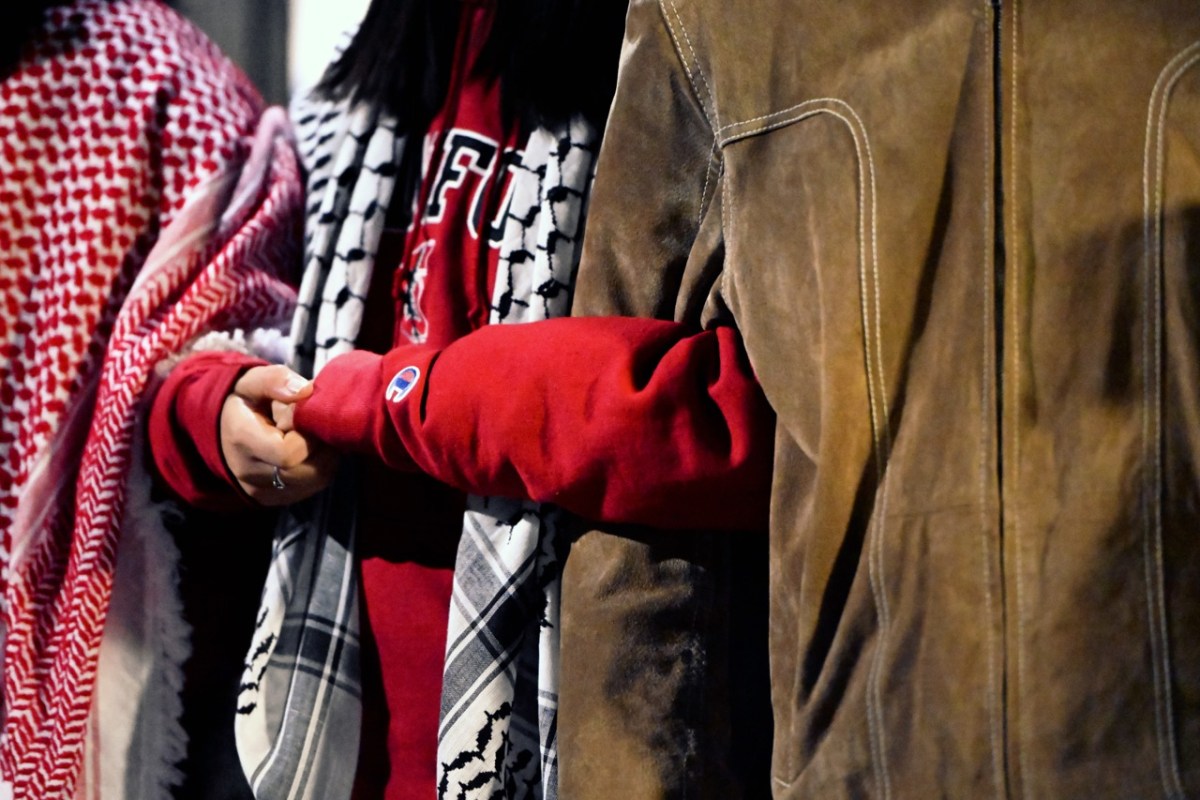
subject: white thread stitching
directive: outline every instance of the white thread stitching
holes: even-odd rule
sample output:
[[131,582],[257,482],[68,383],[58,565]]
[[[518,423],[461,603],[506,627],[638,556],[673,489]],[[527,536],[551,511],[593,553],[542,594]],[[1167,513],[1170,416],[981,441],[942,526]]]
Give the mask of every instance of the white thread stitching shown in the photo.
[[874,542],[882,614],[879,644],[874,659],[874,686],[876,710],[880,728],[879,741],[879,763],[883,776],[883,793],[885,800],[891,797],[890,773],[886,755],[881,679],[883,654],[887,645],[890,626],[890,609],[885,585],[884,538],[890,492],[886,463],[892,446],[889,407],[882,347],[880,284],[877,237],[876,181],[873,154],[868,133],[860,117],[848,103],[836,101],[848,110],[858,124],[866,151],[870,187],[871,265],[873,278],[875,327],[874,336],[875,356],[875,368],[878,374],[879,391],[882,410],[883,445],[877,456],[881,497],[880,510]]
[[[1145,280],[1146,292],[1143,327],[1143,367],[1145,383],[1143,393],[1143,436],[1152,466],[1145,481],[1146,509],[1143,540],[1149,632],[1156,663],[1154,667],[1155,711],[1159,756],[1159,767],[1165,796],[1182,796],[1182,782],[1178,767],[1170,684],[1169,643],[1163,582],[1161,509],[1156,499],[1162,485],[1161,418],[1161,341],[1162,288],[1158,273],[1162,256],[1160,248],[1164,160],[1165,156],[1164,134],[1169,95],[1178,79],[1200,59],[1199,41],[1177,54],[1161,72],[1152,92],[1147,117],[1143,176]],[[1151,141],[1155,143],[1153,180],[1151,174]]]
[[[724,146],[736,141],[756,134],[773,130],[804,118],[811,115],[810,107],[825,103],[850,107],[839,99],[830,97],[823,97],[811,99],[782,110],[741,122],[733,123],[727,125],[717,131],[720,145]],[[742,126],[755,122],[785,115],[797,111],[802,112],[784,119],[752,129],[731,134],[725,137],[719,136],[723,131]]]
[[[859,164],[860,305],[866,349],[868,389],[875,449],[877,478],[882,496],[872,544],[868,552],[869,574],[880,618],[880,634],[869,675],[868,714],[877,775],[885,799],[891,797],[890,778],[886,755],[885,732],[880,684],[883,652],[886,646],[890,615],[883,579],[883,538],[888,497],[885,463],[890,442],[890,426],[882,363],[876,226],[875,177],[873,157],[868,136],[861,119],[850,105],[831,97],[828,101],[844,108],[853,117],[854,122],[835,110],[827,108],[816,109],[813,113],[827,113],[841,120],[851,132]],[[873,280],[875,329],[872,335],[869,308],[871,300],[867,290],[868,246]],[[863,196],[864,191],[869,194],[870,238],[867,238],[867,206]],[[866,152],[867,176],[863,175],[864,147]],[[880,384],[876,389],[876,374]]]
[[726,248],[726,260],[721,275],[721,289],[724,300],[728,300],[731,295],[729,283],[733,280],[731,262],[727,259],[734,246],[734,240],[732,231],[733,221],[733,194],[729,187],[729,170],[722,168],[719,173],[721,184],[721,193],[720,197],[721,207],[721,226]]
[[[1155,108],[1162,78],[1161,74],[1152,91],[1147,117],[1143,170],[1143,194],[1144,208],[1143,233],[1145,297],[1143,303],[1143,322],[1142,363],[1144,376],[1143,399],[1143,436],[1145,450],[1152,451],[1151,398],[1151,385],[1154,378],[1150,375],[1152,327],[1151,295],[1153,291],[1153,266],[1155,259],[1152,252],[1154,237],[1151,231],[1154,212],[1150,198],[1150,182],[1151,143],[1154,138],[1153,126]],[[1150,542],[1153,525],[1151,521],[1154,480],[1149,471],[1143,481],[1146,509],[1143,521],[1143,553],[1149,634],[1152,650],[1157,651],[1154,629],[1155,603],[1152,586],[1154,582]],[[1164,791],[1168,791],[1165,764],[1163,760],[1162,736],[1161,681],[1156,662],[1153,666],[1154,705],[1156,732],[1159,742],[1159,769]]]
[[[726,170],[722,162],[717,172],[721,187],[719,195],[715,186],[712,202],[720,202],[719,212],[723,237],[726,230],[726,216],[732,216],[732,192],[729,193],[729,211],[726,210]],[[732,266],[723,266],[720,277],[720,293],[724,301],[728,302],[736,288],[733,284],[735,277]],[[726,238],[723,242],[727,243],[732,241]],[[728,252],[728,244],[726,244],[726,252]]]
[[[886,590],[883,584],[883,537],[888,507],[888,480],[884,467],[892,441],[883,363],[882,320],[876,212],[875,158],[863,120],[849,104],[834,97],[819,97],[773,113],[719,128],[719,132],[796,112],[793,116],[718,140],[722,147],[737,140],[819,114],[828,114],[841,121],[850,133],[858,159],[859,200],[859,310],[862,314],[872,438],[875,442],[877,478],[882,496],[868,557],[871,588],[880,617],[880,638],[869,671],[868,714],[872,753],[875,759],[876,779],[880,784],[884,798],[892,797],[892,782],[887,762],[880,679],[890,617]],[[730,196],[730,213],[734,210],[726,170],[721,202],[724,211],[725,196]],[[866,283],[869,263],[871,272],[871,294]],[[841,107],[853,120],[833,108],[827,106]],[[726,230],[727,241],[734,242],[731,232]],[[865,233],[870,216],[870,237]],[[862,198],[863,191],[869,192],[869,198]]]
[[[837,98],[823,98],[793,107],[797,109],[805,105],[827,102],[843,108],[854,119],[853,123],[839,112],[828,108],[817,109],[814,113],[828,113],[842,120],[851,132],[859,160],[860,182],[860,266],[864,335],[867,340],[868,387],[872,412],[875,443],[877,476],[881,497],[875,532],[868,555],[868,564],[874,564],[873,581],[880,618],[880,634],[869,675],[869,714],[872,706],[877,730],[873,747],[876,751],[876,763],[884,798],[891,798],[890,774],[886,754],[881,685],[882,663],[890,626],[890,610],[883,578],[885,572],[884,541],[888,503],[890,494],[885,465],[891,448],[890,415],[882,347],[880,281],[878,261],[876,183],[873,153],[865,124],[851,105]],[[866,249],[869,245],[872,283],[874,330],[872,334],[865,272],[868,262]],[[866,153],[867,181],[862,176],[863,148]],[[870,213],[870,237],[868,245],[865,216]],[[869,212],[861,195],[863,189],[869,193]],[[876,394],[880,408],[876,408]],[[874,358],[870,355],[873,344]]]
[[742,121],[729,123],[719,128],[716,133],[720,134],[729,129],[746,125],[778,116],[786,114],[804,106],[817,102],[826,101],[834,101],[835,98],[815,98],[778,111],[772,112]]
[[[1163,709],[1166,725],[1167,758],[1174,784],[1173,791],[1178,796],[1184,795],[1176,748],[1169,659],[1170,649],[1166,611],[1165,584],[1162,546],[1162,519],[1161,506],[1157,506],[1155,515],[1156,533],[1155,539],[1159,622],[1161,642],[1160,658],[1162,662],[1164,693]],[[1180,77],[1200,59],[1199,53],[1180,66],[1161,96],[1160,116],[1157,142],[1158,150],[1156,184],[1156,204],[1155,225],[1160,227],[1162,220],[1162,187],[1165,157],[1164,139],[1169,96]],[[1161,404],[1162,356],[1161,347],[1155,346],[1157,388],[1158,397],[1154,405],[1157,432],[1155,467],[1156,487],[1163,485],[1163,460],[1161,442],[1162,419]],[[1155,322],[1159,340],[1162,336],[1161,321],[1162,317],[1163,287],[1160,280],[1155,280],[1157,285]],[[1157,252],[1157,260],[1161,260],[1160,236],[1156,236],[1154,241]]]
[[[691,68],[688,63],[688,59],[684,57],[679,38],[671,21],[670,14],[664,4],[665,0],[659,0],[660,11],[667,25],[669,35],[674,45],[689,82],[697,96],[702,113],[711,128],[715,127],[714,120],[700,98],[700,89],[697,84]],[[708,89],[707,81],[705,81],[705,89]],[[715,114],[715,100],[713,105]],[[697,71],[700,69],[697,64]]]
[[713,163],[717,148],[717,141],[714,135],[714,137],[706,165],[705,180],[702,190],[697,217],[697,231],[700,228],[705,210],[705,202],[711,177],[714,167]]
[[675,0],[669,0],[677,22],[682,32],[689,51],[696,66],[696,71],[704,85],[712,109],[713,119],[711,123],[715,126],[719,126],[719,116],[715,96],[700,65],[698,57],[692,44],[686,27],[678,10]]
[[[721,193],[722,212],[721,217],[722,234],[726,243],[726,257],[733,248],[734,240],[732,233],[733,211],[732,193],[729,188],[729,169],[723,169],[720,174],[722,188]],[[725,214],[727,205],[730,213]],[[723,273],[729,270],[725,269]]]
[[[883,457],[880,439],[880,415],[876,403],[875,374],[871,344],[870,305],[867,283],[867,246],[864,193],[869,189],[863,170],[864,157],[860,140],[854,126],[848,118],[830,109],[818,109],[812,113],[828,113],[842,121],[850,131],[854,144],[858,161],[859,183],[858,204],[860,308],[863,330],[867,371],[868,395],[876,464],[877,480],[882,488],[883,480]],[[874,541],[878,536],[878,532],[867,547],[869,581],[880,618],[880,636],[868,675],[867,705],[869,729],[876,778],[886,797],[888,784],[884,763],[883,720],[879,705],[878,672],[882,652],[886,614],[883,592],[882,579],[879,574]]]
[[[877,478],[882,496],[872,544],[868,547],[868,569],[872,591],[880,617],[880,638],[870,671],[867,704],[871,744],[877,780],[882,788],[884,798],[891,798],[890,775],[887,764],[882,706],[879,682],[890,617],[890,612],[880,572],[883,568],[882,543],[888,496],[884,464],[891,439],[883,372],[876,225],[875,174],[873,156],[865,126],[859,116],[850,105],[835,97],[810,100],[764,118],[803,109],[791,122],[824,113],[839,119],[850,131],[858,162],[859,198],[859,260],[860,302],[867,367],[868,396],[876,460]],[[868,262],[870,263],[874,294],[874,329],[872,333],[871,296],[868,292],[867,279]],[[732,218],[734,206],[728,183],[729,170],[724,170],[723,186]],[[869,239],[866,232],[868,212],[864,192],[869,193],[871,233]],[[813,107],[827,102],[845,109],[854,121],[839,111],[828,107]],[[722,144],[751,135],[753,130],[725,140]],[[726,227],[726,239],[732,248],[733,237]],[[732,226],[732,219],[723,220],[723,225]],[[880,385],[879,392],[875,387],[877,375]],[[882,416],[877,402],[883,406]]]

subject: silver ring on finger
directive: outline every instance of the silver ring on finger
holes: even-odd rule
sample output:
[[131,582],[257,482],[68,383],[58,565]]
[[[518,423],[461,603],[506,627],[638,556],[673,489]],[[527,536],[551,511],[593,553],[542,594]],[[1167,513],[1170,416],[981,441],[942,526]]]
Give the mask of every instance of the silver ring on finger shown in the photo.
[[272,484],[275,489],[282,490],[286,488],[286,484],[282,479],[279,465],[273,468],[272,479]]

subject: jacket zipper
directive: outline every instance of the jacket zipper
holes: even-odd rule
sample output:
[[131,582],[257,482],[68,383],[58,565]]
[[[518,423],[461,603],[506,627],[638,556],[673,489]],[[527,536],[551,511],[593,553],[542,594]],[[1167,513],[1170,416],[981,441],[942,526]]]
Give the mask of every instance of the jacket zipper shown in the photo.
[[1005,340],[1006,276],[1005,199],[1003,127],[1004,123],[1003,20],[1004,0],[991,0],[992,14],[992,97],[993,143],[992,186],[988,187],[993,199],[993,332],[995,343],[995,362],[994,366],[995,472],[997,491],[997,540],[996,544],[1001,628],[1000,706],[998,710],[1001,740],[998,784],[1006,798],[1012,796],[1011,767],[1009,762],[1008,699],[1010,691],[1007,663],[1007,581],[1005,560],[1004,445]]
[[[1004,101],[1002,59],[1002,0],[992,0],[992,27],[993,45],[992,49],[993,157],[993,186],[989,188],[993,196],[993,255],[994,329],[996,357],[995,364],[995,410],[998,432],[1003,418],[1003,410],[1005,277],[1004,199],[1003,184],[1003,105]],[[996,465],[998,482],[1002,487],[1003,465],[1003,436],[997,435]]]

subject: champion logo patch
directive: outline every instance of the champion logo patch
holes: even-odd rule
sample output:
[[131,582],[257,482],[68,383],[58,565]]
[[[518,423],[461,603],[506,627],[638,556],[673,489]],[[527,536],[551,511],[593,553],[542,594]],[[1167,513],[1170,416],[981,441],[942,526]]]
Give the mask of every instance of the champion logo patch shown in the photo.
[[420,370],[414,366],[407,366],[399,371],[392,379],[387,388],[385,396],[389,402],[397,403],[404,399],[414,387],[420,376]]

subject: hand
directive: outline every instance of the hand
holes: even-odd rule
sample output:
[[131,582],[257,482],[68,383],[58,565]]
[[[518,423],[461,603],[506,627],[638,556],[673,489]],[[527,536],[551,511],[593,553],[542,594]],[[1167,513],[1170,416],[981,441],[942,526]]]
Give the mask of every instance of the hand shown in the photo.
[[[220,437],[222,452],[226,462],[242,489],[258,503],[268,506],[286,505],[309,497],[329,484],[336,470],[337,454],[334,450],[291,429],[291,405],[312,393],[312,384],[282,365],[253,367],[241,376],[223,404],[220,420]],[[285,418],[286,429],[281,428],[268,413],[277,406]],[[275,467],[285,488],[275,486]]]

